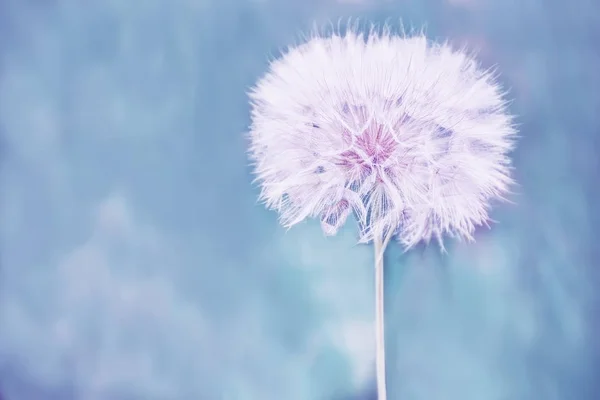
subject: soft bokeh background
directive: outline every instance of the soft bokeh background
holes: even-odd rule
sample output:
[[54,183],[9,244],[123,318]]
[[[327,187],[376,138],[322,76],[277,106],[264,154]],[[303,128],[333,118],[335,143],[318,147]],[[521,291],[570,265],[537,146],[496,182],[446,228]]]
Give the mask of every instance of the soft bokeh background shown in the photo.
[[600,251],[593,234],[600,222],[598,177],[600,142],[600,6],[593,0],[422,0],[409,1],[257,0],[0,0],[1,261],[0,280],[0,390],[4,400],[373,400],[373,289],[371,248],[357,245],[354,227],[349,225],[337,238],[323,238],[316,223],[307,223],[286,232],[277,225],[277,216],[256,205],[256,188],[251,185],[243,135],[249,122],[246,90],[265,71],[267,60],[313,24],[350,16],[428,28],[427,34],[478,50],[485,65],[497,65],[514,101],[512,111],[519,115],[522,137],[515,159],[519,183],[513,204],[496,208],[494,230],[480,232],[476,245],[453,245],[445,258],[435,248],[421,249],[404,256],[396,246],[387,257],[388,372],[390,400],[588,400],[599,398],[600,343],[597,318]]

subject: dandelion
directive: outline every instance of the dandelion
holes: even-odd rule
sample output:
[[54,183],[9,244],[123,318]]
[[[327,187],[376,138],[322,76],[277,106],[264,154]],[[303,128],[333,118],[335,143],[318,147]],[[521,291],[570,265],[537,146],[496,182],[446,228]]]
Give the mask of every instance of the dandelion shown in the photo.
[[436,239],[442,248],[444,235],[472,241],[475,227],[488,224],[489,201],[503,198],[512,183],[509,153],[513,148],[515,132],[503,93],[492,70],[482,70],[473,57],[448,45],[429,42],[423,34],[395,35],[386,28],[361,34],[358,29],[350,29],[344,34],[315,35],[272,62],[268,72],[251,91],[252,115],[250,155],[266,206],[279,212],[282,225],[290,227],[308,218],[318,217],[325,235],[334,235],[352,213],[359,223],[360,243],[374,242],[376,287],[376,367],[379,400],[386,400],[383,288],[383,253],[394,235],[407,250],[419,243]]

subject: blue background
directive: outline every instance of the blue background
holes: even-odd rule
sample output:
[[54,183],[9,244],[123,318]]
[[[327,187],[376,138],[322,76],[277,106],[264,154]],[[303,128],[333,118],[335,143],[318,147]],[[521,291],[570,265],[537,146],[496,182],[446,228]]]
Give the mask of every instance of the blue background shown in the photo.
[[479,231],[475,245],[453,244],[444,258],[435,247],[421,248],[404,255],[396,244],[388,253],[386,274],[388,383],[391,400],[583,400],[600,398],[594,380],[600,375],[598,330],[600,255],[594,230],[600,222],[598,177],[600,142],[600,7],[592,0],[426,0],[414,1],[254,0],[1,0],[0,5],[0,150],[2,155],[0,197],[0,389],[7,400],[255,400],[373,400],[373,287],[371,247],[356,245],[356,226],[349,225],[335,238],[323,238],[317,222],[304,223],[287,232],[277,225],[277,216],[256,204],[257,189],[251,185],[243,135],[249,123],[246,91],[266,69],[268,59],[299,39],[311,26],[352,16],[374,21],[427,27],[427,35],[477,50],[485,66],[497,65],[520,125],[521,139],[514,157],[519,185],[510,203],[495,208],[493,229]]

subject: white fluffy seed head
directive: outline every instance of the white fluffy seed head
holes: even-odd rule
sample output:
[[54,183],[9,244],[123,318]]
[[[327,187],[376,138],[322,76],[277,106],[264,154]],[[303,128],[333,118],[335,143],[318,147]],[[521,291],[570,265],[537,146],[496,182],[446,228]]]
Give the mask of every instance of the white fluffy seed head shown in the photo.
[[476,61],[464,52],[453,50],[449,45],[431,43],[422,34],[411,36],[389,34],[388,30],[362,35],[352,28],[347,33],[316,37],[292,49],[271,64],[268,72],[251,91],[252,115],[250,154],[261,189],[261,198],[269,208],[278,210],[283,226],[289,227],[309,217],[320,217],[324,232],[333,236],[352,212],[359,222],[361,242],[369,242],[376,235],[396,234],[406,249],[434,237],[441,241],[444,234],[472,240],[475,227],[488,222],[489,201],[506,194],[511,184],[509,153],[513,147],[515,133],[512,116],[507,113],[504,94],[491,72],[480,69]]

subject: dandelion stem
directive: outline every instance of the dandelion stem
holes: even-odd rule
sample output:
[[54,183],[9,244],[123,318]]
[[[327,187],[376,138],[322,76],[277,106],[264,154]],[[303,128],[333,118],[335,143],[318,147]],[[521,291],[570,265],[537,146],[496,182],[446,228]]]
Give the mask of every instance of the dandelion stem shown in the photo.
[[378,400],[387,400],[386,381],[385,343],[384,314],[384,253],[391,236],[391,232],[385,237],[381,234],[376,234],[374,239],[375,259],[375,289],[376,333],[376,373]]

